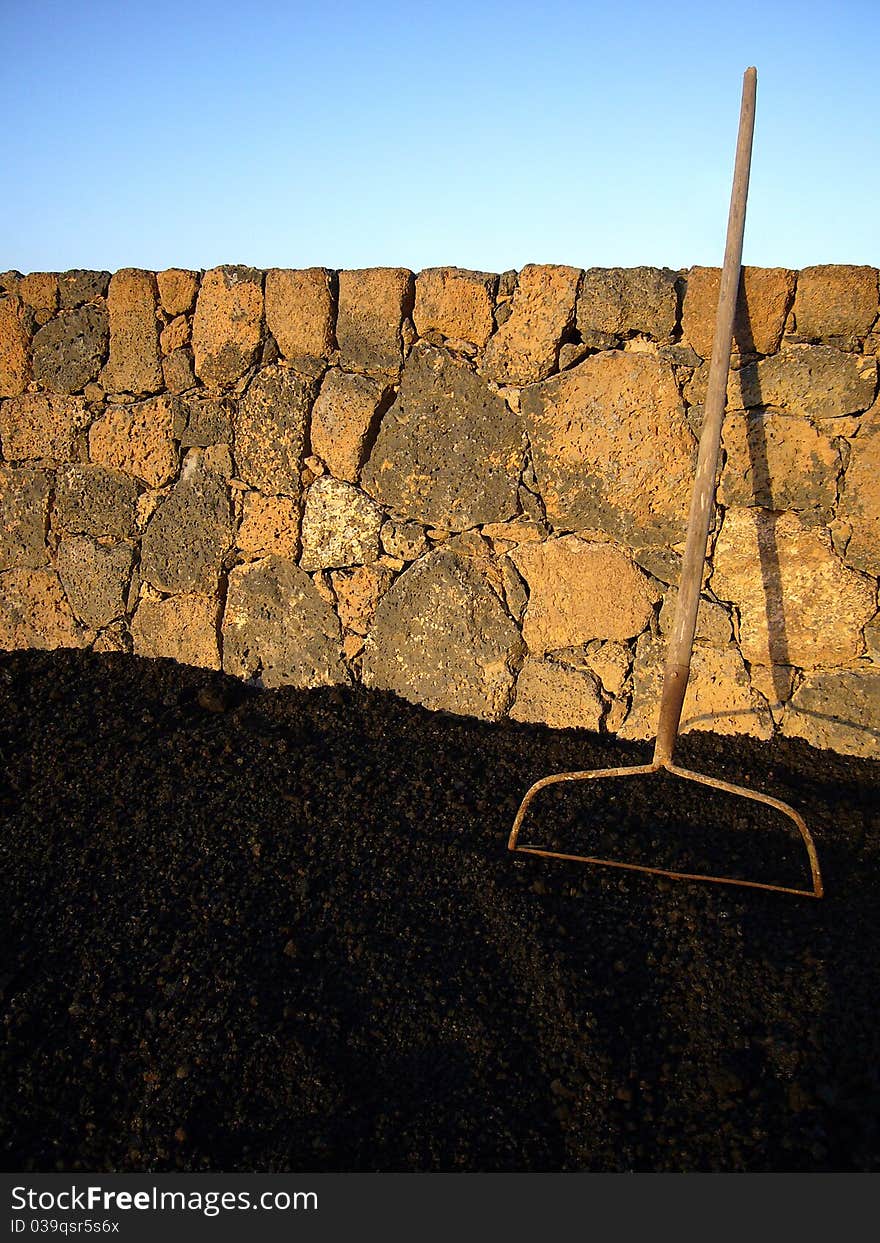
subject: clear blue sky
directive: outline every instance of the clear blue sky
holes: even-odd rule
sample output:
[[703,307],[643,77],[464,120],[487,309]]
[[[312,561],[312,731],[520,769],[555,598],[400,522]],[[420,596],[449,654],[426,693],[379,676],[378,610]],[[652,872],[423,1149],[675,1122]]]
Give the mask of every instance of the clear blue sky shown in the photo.
[[748,264],[800,266],[821,262],[880,263],[880,0],[742,0],[738,3],[540,0],[326,0],[319,2],[0,0],[0,269],[208,267],[223,262],[292,267],[449,264],[498,271],[532,261],[600,265],[721,263],[743,69],[759,67],[757,123],[744,259]]

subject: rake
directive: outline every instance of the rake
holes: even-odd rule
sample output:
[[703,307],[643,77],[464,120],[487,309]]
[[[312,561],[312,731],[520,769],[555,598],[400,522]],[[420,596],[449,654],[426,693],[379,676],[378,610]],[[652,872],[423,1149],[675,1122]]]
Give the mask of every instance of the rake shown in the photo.
[[[653,874],[673,879],[704,881],[818,898],[824,893],[816,849],[805,821],[793,807],[769,795],[680,767],[672,762],[689,676],[710,523],[714,508],[715,484],[742,261],[742,250],[755,113],[757,71],[749,66],[744,75],[739,128],[726,243],[704,413],[688,521],[678,597],[663,678],[658,726],[653,757],[649,764],[553,774],[533,783],[523,798],[507,844],[511,851]],[[788,817],[796,825],[808,855],[812,884],[810,890],[743,879],[680,871],[598,857],[558,852],[517,842],[529,804],[544,788],[564,782],[591,781],[655,774],[662,772],[768,806]]]

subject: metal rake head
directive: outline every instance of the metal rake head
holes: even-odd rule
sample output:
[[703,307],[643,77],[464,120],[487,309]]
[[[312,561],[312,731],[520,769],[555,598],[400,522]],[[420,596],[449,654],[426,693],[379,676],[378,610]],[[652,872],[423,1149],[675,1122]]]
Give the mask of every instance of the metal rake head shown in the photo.
[[[554,774],[543,778],[533,784],[526,793],[518,810],[508,842],[508,849],[517,852],[662,876],[667,878],[723,884],[816,898],[822,898],[824,890],[815,844],[804,820],[794,808],[774,797],[668,763],[662,764],[653,762],[649,764]],[[560,783],[655,774],[663,770],[677,777],[710,787],[772,807],[792,820],[796,826],[806,849],[811,873],[812,887],[808,889],[707,874],[683,872],[652,866],[549,850],[536,846],[519,844],[518,838],[528,807],[541,790]]]

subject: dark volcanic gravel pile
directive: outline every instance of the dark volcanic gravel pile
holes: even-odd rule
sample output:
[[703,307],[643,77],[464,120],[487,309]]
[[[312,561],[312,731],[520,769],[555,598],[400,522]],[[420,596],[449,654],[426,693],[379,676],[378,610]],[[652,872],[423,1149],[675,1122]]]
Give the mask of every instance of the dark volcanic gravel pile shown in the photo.
[[[560,769],[643,761],[651,750],[593,736],[443,716],[365,690],[252,693],[220,676],[160,662],[66,652],[0,656],[4,1050],[0,1147],[5,1169],[165,1170],[867,1170],[880,1166],[879,765],[817,752],[802,744],[686,736],[680,762],[778,794],[802,809],[815,833],[829,891],[824,902],[686,883],[507,854],[506,837],[520,797],[532,779]],[[764,810],[664,778],[619,782],[607,798],[581,784],[580,829],[572,825],[570,788],[562,843],[548,823],[540,845],[593,847],[600,836],[623,857],[727,866],[761,880],[805,880],[804,853]]]

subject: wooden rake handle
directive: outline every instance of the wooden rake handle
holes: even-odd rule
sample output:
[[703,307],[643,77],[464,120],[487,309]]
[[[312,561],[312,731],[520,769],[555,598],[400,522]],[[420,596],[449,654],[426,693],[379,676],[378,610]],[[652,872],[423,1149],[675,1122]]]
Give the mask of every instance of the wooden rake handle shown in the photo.
[[671,763],[688,682],[710,524],[714,508],[715,481],[724,413],[735,316],[741,272],[742,251],[755,113],[757,71],[749,66],[744,75],[739,128],[727,234],[705,408],[689,514],[678,599],[664,674],[659,718],[653,763],[655,767],[666,767]]

